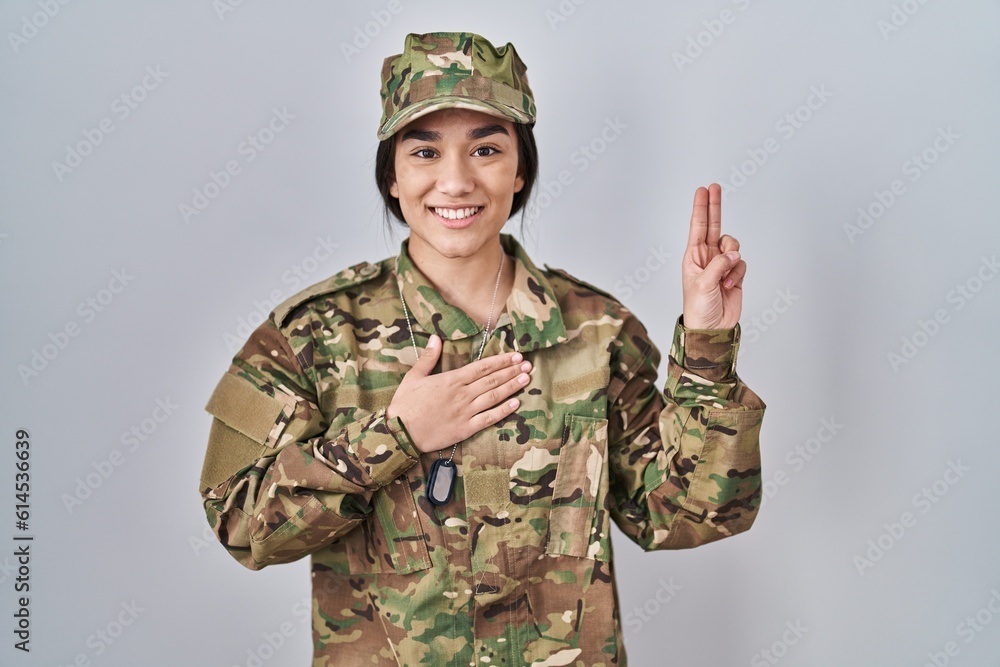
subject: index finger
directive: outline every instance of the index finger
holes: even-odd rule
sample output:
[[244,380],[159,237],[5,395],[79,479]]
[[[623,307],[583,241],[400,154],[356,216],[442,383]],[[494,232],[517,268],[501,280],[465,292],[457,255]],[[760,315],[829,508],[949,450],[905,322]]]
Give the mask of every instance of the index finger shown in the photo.
[[709,188],[699,187],[695,193],[690,226],[688,243],[689,247],[705,244],[712,249],[718,249],[721,232],[721,187],[716,183],[712,183]]

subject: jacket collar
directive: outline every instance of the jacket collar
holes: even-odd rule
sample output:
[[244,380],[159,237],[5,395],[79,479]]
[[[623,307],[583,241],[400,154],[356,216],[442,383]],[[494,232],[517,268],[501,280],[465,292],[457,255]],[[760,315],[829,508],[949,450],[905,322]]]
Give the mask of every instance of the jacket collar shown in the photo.
[[[550,347],[568,339],[560,307],[550,283],[530,259],[519,243],[510,234],[500,234],[500,240],[505,252],[514,258],[515,272],[513,288],[506,303],[506,310],[494,324],[498,328],[510,323],[513,328],[515,349],[522,353]],[[399,262],[399,274],[402,284],[402,290],[411,319],[416,321],[425,331],[436,333],[444,339],[459,340],[479,334],[484,330],[461,309],[448,303],[409,257],[407,239],[401,243]]]

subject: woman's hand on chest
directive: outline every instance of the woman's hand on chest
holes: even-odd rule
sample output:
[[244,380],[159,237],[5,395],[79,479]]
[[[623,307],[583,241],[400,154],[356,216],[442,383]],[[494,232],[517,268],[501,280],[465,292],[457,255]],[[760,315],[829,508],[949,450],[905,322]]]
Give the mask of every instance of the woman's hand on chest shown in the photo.
[[466,439],[477,432],[502,420],[517,409],[519,401],[511,396],[528,384],[531,364],[518,353],[507,353],[478,360],[458,369],[437,373],[432,373],[441,353],[441,340],[434,335],[418,360],[406,374],[395,392],[386,412],[388,418],[399,417],[417,449],[424,453],[438,451]]

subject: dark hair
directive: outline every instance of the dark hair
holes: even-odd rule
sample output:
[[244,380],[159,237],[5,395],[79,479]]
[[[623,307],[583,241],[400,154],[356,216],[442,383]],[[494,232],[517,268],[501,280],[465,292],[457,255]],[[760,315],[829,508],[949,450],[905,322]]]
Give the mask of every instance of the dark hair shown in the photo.
[[[524,179],[524,185],[519,192],[514,193],[510,217],[521,210],[523,224],[525,206],[533,188],[538,172],[538,153],[533,131],[534,124],[513,123],[518,145],[518,169]],[[399,222],[406,224],[398,199],[390,194],[390,187],[395,177],[394,170],[395,148],[397,133],[380,142],[376,150],[375,169],[375,178],[378,190],[384,202],[386,224],[390,226],[389,213]]]

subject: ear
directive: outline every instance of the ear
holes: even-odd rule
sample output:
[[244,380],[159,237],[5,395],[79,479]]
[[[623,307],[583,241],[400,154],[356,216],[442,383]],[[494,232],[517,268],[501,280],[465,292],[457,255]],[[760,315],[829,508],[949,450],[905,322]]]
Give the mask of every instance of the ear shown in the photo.
[[525,180],[523,174],[523,170],[519,169],[517,174],[515,178],[514,189],[514,193],[520,192],[523,188],[525,184]]
[[398,191],[397,183],[395,179],[393,179],[390,185],[389,190],[390,195],[398,199],[399,198]]

